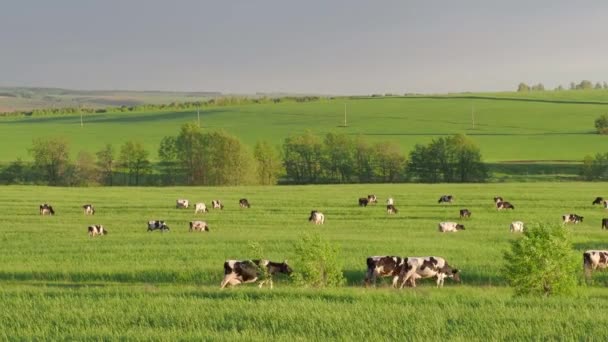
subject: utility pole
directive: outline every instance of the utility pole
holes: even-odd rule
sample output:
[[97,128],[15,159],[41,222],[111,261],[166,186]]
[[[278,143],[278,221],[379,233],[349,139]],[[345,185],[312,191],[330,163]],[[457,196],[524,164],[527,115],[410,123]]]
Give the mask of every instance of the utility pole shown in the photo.
[[471,109],[472,125],[472,129],[475,129],[475,123],[474,110],[474,106],[472,103]]
[[200,104],[197,109],[197,118],[198,126],[200,129]]
[[344,127],[347,127],[347,116],[346,103],[344,103]]
[[80,119],[81,129],[83,126],[83,108],[84,107],[80,106]]

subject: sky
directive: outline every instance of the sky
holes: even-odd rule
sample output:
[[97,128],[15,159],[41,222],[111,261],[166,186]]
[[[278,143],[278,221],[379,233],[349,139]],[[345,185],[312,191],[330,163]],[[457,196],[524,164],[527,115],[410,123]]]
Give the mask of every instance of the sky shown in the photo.
[[279,92],[324,94],[431,93],[514,90],[519,82],[541,83],[550,88],[579,80],[608,81],[608,24],[608,1],[593,0],[582,3],[557,0],[463,1],[417,1],[247,0],[209,1],[199,0],[145,1],[123,0],[0,0],[0,86],[38,86],[76,89],[206,91],[243,94],[259,92]]

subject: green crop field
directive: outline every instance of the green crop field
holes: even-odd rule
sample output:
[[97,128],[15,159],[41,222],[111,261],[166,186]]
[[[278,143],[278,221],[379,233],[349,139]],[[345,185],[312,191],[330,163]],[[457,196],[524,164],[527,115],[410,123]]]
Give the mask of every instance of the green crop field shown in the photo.
[[[584,223],[563,227],[572,232],[574,254],[590,248],[608,248],[607,232],[599,228],[605,209],[590,205],[595,196],[605,195],[599,183],[533,183],[519,184],[289,186],[285,187],[61,188],[26,186],[4,186],[0,193],[0,215],[4,222],[0,237],[0,339],[81,340],[117,339],[166,340],[190,339],[247,340],[520,340],[543,339],[578,340],[607,340],[606,315],[608,274],[596,273],[590,286],[582,283],[573,298],[514,298],[501,272],[503,253],[517,236],[508,232],[511,221],[561,223],[561,214],[574,213],[584,216]],[[273,290],[247,285],[220,290],[223,260],[251,258],[250,242],[258,242],[269,259],[280,261],[287,259],[296,271],[300,262],[292,247],[306,232],[316,232],[339,248],[347,284],[337,289],[298,288],[290,279],[278,277]],[[393,291],[384,279],[377,289],[362,287],[367,255],[442,256],[463,272],[461,285],[447,280],[444,288],[438,290],[430,280],[419,281],[419,287]],[[176,198],[187,198],[192,202],[222,199],[226,208],[195,216],[192,210],[175,209]],[[437,223],[444,220],[459,221],[458,210],[465,207],[473,212],[471,219],[462,220],[467,230],[456,233],[438,233]],[[163,218],[171,228],[169,233],[146,232],[146,221]],[[196,218],[208,221],[210,233],[188,233],[188,222]],[[496,212],[491,198],[500,195],[515,205],[515,211]],[[307,223],[307,216],[313,208],[326,214],[326,223],[320,227]],[[103,224],[109,231],[108,236],[89,238],[85,229],[91,224]],[[378,196],[381,204],[358,208],[356,198],[372,193]],[[382,204],[391,195],[401,212],[393,216],[387,215]],[[38,204],[45,202],[52,203],[58,215],[39,217]],[[453,205],[437,205],[438,196],[451,193],[456,199]],[[84,216],[80,207],[87,202],[96,205],[96,216]],[[237,202],[244,196],[253,204],[250,209],[239,209]]]

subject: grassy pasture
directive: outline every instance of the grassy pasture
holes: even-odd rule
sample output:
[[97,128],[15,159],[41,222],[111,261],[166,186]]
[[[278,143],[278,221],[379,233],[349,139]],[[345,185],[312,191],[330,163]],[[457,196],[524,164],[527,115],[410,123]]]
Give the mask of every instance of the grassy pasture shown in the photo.
[[[288,187],[62,188],[8,186],[0,191],[0,216],[7,223],[0,232],[0,318],[0,338],[5,339],[207,339],[287,340],[320,339],[358,340],[365,339],[481,340],[496,339],[606,339],[604,307],[608,304],[608,275],[596,273],[590,286],[582,285],[575,298],[513,298],[501,274],[502,254],[516,236],[507,231],[511,221],[560,223],[560,215],[573,212],[585,217],[584,223],[565,227],[572,231],[575,253],[591,248],[608,248],[607,233],[600,229],[600,220],[608,213],[590,203],[597,195],[604,195],[601,184],[577,183],[535,183],[521,184],[292,186]],[[284,278],[276,280],[274,291],[250,285],[219,291],[224,259],[250,257],[249,241],[259,242],[271,260],[288,259],[295,269],[299,268],[292,246],[307,231],[316,231],[340,247],[347,286],[333,290],[299,289]],[[417,289],[391,290],[385,281],[376,289],[362,289],[366,256],[386,254],[403,255],[440,255],[462,270],[463,283],[457,286],[448,280],[444,289],[436,289],[432,281],[421,282]],[[175,210],[176,198],[188,198],[191,202],[221,199],[227,208],[193,216],[193,210]],[[365,208],[357,207],[357,198],[374,192],[382,202],[389,196],[394,197],[400,214],[388,217],[382,204]],[[472,210],[472,219],[462,220],[467,230],[449,235],[437,232],[438,221],[457,220],[460,207]],[[172,231],[168,233],[146,233],[146,221],[152,219],[166,219]],[[195,218],[209,221],[211,233],[188,233],[187,222]],[[515,204],[515,211],[496,212],[491,198],[499,194]],[[90,239],[86,233],[87,224],[102,223],[110,231],[106,237]],[[311,209],[323,210],[327,220],[324,226],[311,226],[306,220]],[[58,215],[52,217],[39,217],[37,205],[43,202],[52,203]],[[80,206],[92,202],[98,211],[95,216],[84,217]],[[438,196],[451,193],[457,198],[452,205],[437,205]],[[238,209],[238,198],[247,197],[253,206],[249,209]]]

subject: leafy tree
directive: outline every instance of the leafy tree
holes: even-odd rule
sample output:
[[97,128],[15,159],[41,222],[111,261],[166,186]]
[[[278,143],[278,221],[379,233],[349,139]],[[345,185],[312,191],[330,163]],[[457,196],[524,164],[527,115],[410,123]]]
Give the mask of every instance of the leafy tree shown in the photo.
[[583,165],[581,169],[581,174],[585,180],[608,180],[608,153],[596,153],[595,157],[587,156],[584,158]]
[[45,139],[39,138],[33,140],[32,147],[29,149],[29,153],[34,157],[34,165],[43,175],[49,185],[58,185],[65,182],[66,171],[67,171],[70,163],[69,158],[69,143],[63,138],[55,137],[53,138]]
[[206,175],[204,171],[205,167],[204,150],[203,135],[199,127],[193,123],[187,123],[182,126],[179,134],[176,139],[175,144],[178,159],[187,177],[188,184],[206,184]]
[[577,86],[575,82],[570,82],[569,88],[570,90],[574,90],[577,89]]
[[127,185],[130,185],[134,179],[135,186],[139,185],[140,177],[148,171],[150,166],[150,163],[148,159],[149,154],[140,142],[128,141],[121,148],[120,154],[118,162],[128,172]]
[[294,250],[298,259],[298,266],[293,276],[297,284],[301,286],[314,287],[335,287],[345,284],[345,279],[342,270],[342,265],[339,256],[339,249],[326,240],[322,239],[319,234],[306,234],[295,243]]
[[79,185],[91,185],[96,183],[98,179],[98,174],[95,165],[95,160],[94,156],[90,152],[80,150],[78,154],[76,159],[76,163],[75,167],[76,177],[75,182]]
[[381,177],[383,182],[396,182],[400,180],[404,172],[406,165],[406,159],[401,152],[399,145],[393,142],[379,142],[374,147],[374,156],[375,164],[378,170],[377,174]]
[[586,90],[594,88],[593,87],[593,85],[591,81],[587,80],[582,80],[576,87],[576,89]]
[[608,83],[604,81],[603,84],[603,89],[608,89]]
[[565,88],[561,85],[559,85],[554,89],[557,91],[563,91],[564,89]]
[[323,149],[324,158],[323,167],[330,177],[337,180],[342,183],[345,182],[349,182],[353,175],[354,171],[354,153],[355,155],[354,143],[351,138],[344,134],[329,133],[325,136]]
[[526,92],[530,90],[530,88],[526,83],[520,82],[522,83],[519,83],[517,91],[520,92]]
[[533,85],[532,88],[533,91],[544,91],[545,89],[543,84],[541,83],[536,84],[538,85]]
[[257,162],[257,175],[259,184],[266,185],[272,185],[277,183],[277,180],[282,170],[281,160],[275,148],[265,141],[256,142],[254,149],[254,157]]
[[158,152],[159,161],[159,165],[163,176],[163,183],[171,185],[175,184],[177,176],[179,172],[178,157],[177,145],[176,142],[177,138],[170,136],[164,136],[161,141]]
[[597,82],[594,88],[595,89],[602,89],[602,84],[599,82]]
[[103,184],[111,186],[113,185],[113,177],[115,165],[115,155],[113,146],[111,144],[107,144],[104,148],[96,153],[97,159],[97,166],[99,170],[101,180]]
[[0,178],[4,184],[21,184],[26,181],[27,167],[22,160],[19,158],[12,162],[4,169],[0,175]]
[[374,175],[374,171],[373,162],[374,156],[373,149],[363,137],[359,136],[355,141],[354,162],[355,162],[354,169],[355,174],[361,183],[370,182],[373,180]]
[[250,151],[235,137],[225,132],[220,131],[206,134],[203,135],[204,162],[206,178],[205,184],[214,185],[230,185],[249,184],[253,183],[252,175],[254,174],[254,163]]
[[608,134],[608,114],[603,114],[595,120],[595,127],[598,133],[601,134]]
[[285,139],[283,146],[283,161],[287,176],[297,183],[316,183],[321,174],[322,152],[322,145],[320,139],[309,131],[301,136],[289,137]]
[[514,287],[516,295],[548,295],[569,294],[573,292],[577,282],[577,269],[579,268],[577,259],[572,252],[572,245],[568,231],[560,226],[552,226],[540,225],[535,227],[528,228],[519,239],[512,241],[510,250],[504,254],[505,263],[504,272],[509,282]]

